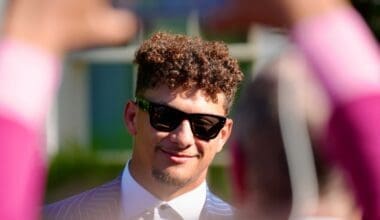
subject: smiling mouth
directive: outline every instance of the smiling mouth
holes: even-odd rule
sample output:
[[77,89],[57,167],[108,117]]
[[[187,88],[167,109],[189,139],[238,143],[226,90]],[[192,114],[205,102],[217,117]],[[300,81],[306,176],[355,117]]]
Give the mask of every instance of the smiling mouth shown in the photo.
[[181,154],[177,152],[169,151],[165,150],[161,148],[159,150],[171,156],[185,158],[189,158],[198,157],[195,155]]
[[172,161],[176,163],[184,163],[192,159],[197,158],[198,158],[198,155],[181,154],[181,153],[170,151],[165,150],[161,148],[159,148],[159,151],[168,156],[168,158]]

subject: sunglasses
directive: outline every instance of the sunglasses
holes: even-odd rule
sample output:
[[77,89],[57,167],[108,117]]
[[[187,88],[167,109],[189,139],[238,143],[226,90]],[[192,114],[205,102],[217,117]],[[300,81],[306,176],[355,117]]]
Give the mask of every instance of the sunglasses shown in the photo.
[[159,131],[169,132],[174,130],[180,125],[183,120],[188,119],[190,123],[191,129],[194,136],[203,140],[207,141],[216,137],[220,131],[224,126],[226,121],[226,117],[219,116],[210,114],[189,114],[163,104],[154,103],[142,98],[136,98],[136,104],[143,110],[149,113],[150,123],[152,127]]

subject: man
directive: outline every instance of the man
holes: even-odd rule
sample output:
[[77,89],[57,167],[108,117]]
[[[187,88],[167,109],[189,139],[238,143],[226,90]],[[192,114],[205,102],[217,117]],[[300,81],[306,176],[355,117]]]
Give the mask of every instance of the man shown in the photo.
[[187,36],[158,33],[143,43],[137,52],[135,61],[138,65],[138,75],[136,91],[136,99],[127,103],[124,116],[127,128],[134,137],[133,156],[126,166],[121,177],[105,185],[53,204],[46,207],[44,212],[46,219],[112,219],[116,218],[129,219],[233,219],[233,208],[209,191],[205,181],[208,169],[216,153],[220,152],[230,135],[233,122],[227,117],[238,86],[243,77],[236,60],[230,57],[226,45],[219,42],[209,42]]

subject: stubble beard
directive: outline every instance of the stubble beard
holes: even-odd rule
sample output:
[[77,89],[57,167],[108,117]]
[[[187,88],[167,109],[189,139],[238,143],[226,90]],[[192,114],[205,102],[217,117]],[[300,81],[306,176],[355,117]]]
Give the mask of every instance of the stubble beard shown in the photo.
[[178,188],[183,187],[188,183],[189,183],[191,179],[182,179],[174,177],[167,172],[157,169],[153,169],[152,171],[152,175],[155,179],[157,181],[160,183],[171,186],[178,187]]

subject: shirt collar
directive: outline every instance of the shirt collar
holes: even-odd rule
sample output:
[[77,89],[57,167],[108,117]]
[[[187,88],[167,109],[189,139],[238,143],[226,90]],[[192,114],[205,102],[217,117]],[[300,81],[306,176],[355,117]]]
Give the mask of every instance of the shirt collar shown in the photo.
[[122,196],[121,200],[124,218],[128,219],[132,219],[138,216],[147,211],[151,211],[156,208],[162,204],[167,204],[179,214],[182,218],[187,219],[198,219],[206,200],[206,196],[207,186],[205,181],[200,185],[196,188],[191,191],[177,197],[169,201],[163,201],[157,198],[149,192],[138,183],[134,179],[131,175],[129,169],[129,161],[128,161],[123,171],[122,176],[121,190]]
[[179,215],[185,219],[199,219],[201,212],[206,200],[206,192],[207,188],[206,183],[204,180],[203,183],[193,190],[177,197],[168,202],[167,202],[169,206],[173,208]]

